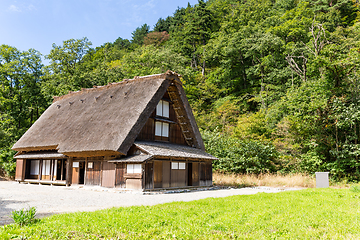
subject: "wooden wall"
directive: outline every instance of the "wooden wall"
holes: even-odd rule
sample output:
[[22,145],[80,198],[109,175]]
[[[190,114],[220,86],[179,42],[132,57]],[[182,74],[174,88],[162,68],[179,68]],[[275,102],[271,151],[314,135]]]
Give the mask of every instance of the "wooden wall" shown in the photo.
[[116,165],[114,163],[110,163],[106,161],[104,161],[103,164],[102,177],[102,181],[101,185],[104,187],[115,187],[115,169]]
[[187,174],[187,168],[182,170],[178,169],[171,169],[171,182],[170,186],[173,187],[186,187],[187,185],[187,178],[186,180]]
[[199,166],[199,170],[200,176],[199,175],[200,181],[200,186],[211,186],[212,184],[212,166],[211,162],[201,162]]
[[[199,186],[212,186],[212,165],[211,161],[202,162],[174,160],[175,161],[165,160],[154,160],[151,165],[151,162],[146,164],[145,177],[145,189],[170,188],[176,187]],[[171,162],[179,162],[186,163],[186,169],[171,169]],[[151,168],[152,170],[153,176],[151,174]]]
[[88,164],[84,167],[86,167],[86,172],[85,181],[86,185],[100,185],[101,181],[101,167],[102,161],[94,160],[94,158],[90,158],[87,160],[87,164],[89,162],[93,162],[93,168],[88,168]]
[[25,168],[26,160],[24,159],[17,159],[16,163],[16,167],[15,180],[18,181],[23,181],[25,177]]
[[116,170],[115,185],[116,187],[125,188],[125,180],[124,176],[125,174],[126,164],[124,163],[119,163],[117,164],[116,165]]
[[[187,145],[176,116],[175,110],[174,110],[172,105],[170,102],[169,115],[169,120],[170,120],[176,123],[170,123],[169,128],[169,137],[167,141],[174,143],[183,145]],[[155,125],[156,109],[155,109],[139,134],[136,140],[151,141],[158,140],[163,141],[168,138],[155,136]],[[163,98],[164,100],[169,99],[169,97],[167,93],[166,92]]]

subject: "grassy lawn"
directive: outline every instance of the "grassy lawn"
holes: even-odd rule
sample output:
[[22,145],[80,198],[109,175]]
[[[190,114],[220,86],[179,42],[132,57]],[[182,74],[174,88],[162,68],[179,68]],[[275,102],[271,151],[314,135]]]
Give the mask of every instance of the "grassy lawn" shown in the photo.
[[355,239],[360,239],[360,193],[353,192],[348,189],[308,189],[299,191],[290,191],[272,194],[262,193],[251,195],[235,196],[223,198],[213,198],[189,202],[180,202],[151,206],[116,208],[98,211],[56,215],[42,219],[33,225],[20,228],[15,225],[8,225],[0,228],[0,239],[111,239],[229,239],[233,238],[248,239]]

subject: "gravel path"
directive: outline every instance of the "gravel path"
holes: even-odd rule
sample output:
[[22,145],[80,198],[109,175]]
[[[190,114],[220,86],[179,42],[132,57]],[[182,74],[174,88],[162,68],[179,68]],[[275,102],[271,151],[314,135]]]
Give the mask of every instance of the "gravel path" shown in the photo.
[[111,189],[98,187],[81,187],[77,186],[71,187],[25,184],[21,184],[11,181],[0,181],[0,225],[8,224],[12,222],[10,215],[12,211],[35,206],[40,217],[58,213],[82,211],[91,211],[113,207],[141,205],[152,205],[176,201],[189,201],[212,197],[223,197],[235,195],[250,194],[255,194],[259,192],[271,193],[275,192],[284,191],[279,189],[265,187],[257,188],[227,189],[200,191],[194,191],[182,193],[160,194],[154,194],[146,195],[141,192],[126,192],[115,189]]

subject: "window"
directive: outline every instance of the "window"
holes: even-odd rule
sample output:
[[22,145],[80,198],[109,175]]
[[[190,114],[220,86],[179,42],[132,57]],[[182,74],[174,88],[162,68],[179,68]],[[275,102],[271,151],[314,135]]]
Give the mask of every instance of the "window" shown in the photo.
[[156,108],[156,114],[157,116],[161,116],[164,117],[169,118],[169,102],[162,100],[160,100]]
[[186,169],[186,163],[184,162],[171,162],[171,169],[174,170],[178,170],[176,169],[182,170]]
[[39,164],[40,160],[31,160],[30,163],[30,175],[38,175],[39,173]]
[[127,172],[128,174],[132,174],[141,173],[142,168],[141,165],[142,164],[127,164]]
[[88,169],[93,169],[93,162],[88,162]]
[[168,137],[169,137],[169,123],[162,122],[158,121],[156,121],[155,124],[155,136]]
[[171,169],[179,169],[179,165],[178,162],[172,162],[171,165]]
[[186,163],[184,162],[179,162],[179,169],[186,169]]
[[51,160],[43,160],[42,167],[42,175],[50,175]]

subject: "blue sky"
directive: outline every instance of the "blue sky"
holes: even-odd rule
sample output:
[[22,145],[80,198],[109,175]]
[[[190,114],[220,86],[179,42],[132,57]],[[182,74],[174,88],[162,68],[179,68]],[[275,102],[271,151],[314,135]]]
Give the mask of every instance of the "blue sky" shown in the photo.
[[61,45],[63,41],[72,38],[77,39],[86,37],[93,43],[92,47],[99,46],[106,42],[113,42],[119,37],[130,40],[132,36],[131,33],[138,27],[146,23],[152,28],[160,17],[163,18],[173,14],[178,7],[186,7],[188,2],[192,5],[197,4],[198,0],[106,0],[0,0],[0,44],[7,44],[23,51],[33,48],[39,51],[44,55],[50,52],[53,43]]

